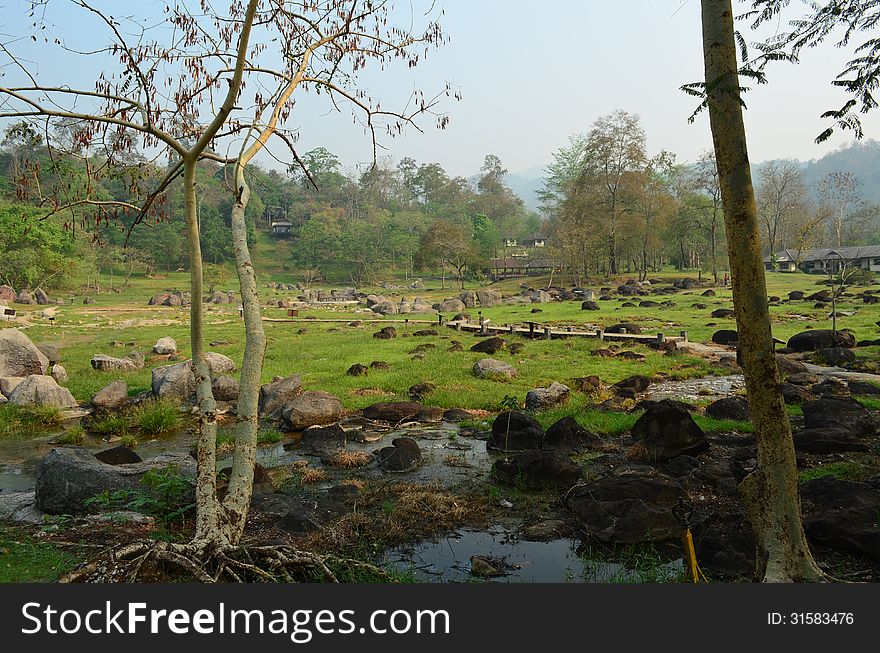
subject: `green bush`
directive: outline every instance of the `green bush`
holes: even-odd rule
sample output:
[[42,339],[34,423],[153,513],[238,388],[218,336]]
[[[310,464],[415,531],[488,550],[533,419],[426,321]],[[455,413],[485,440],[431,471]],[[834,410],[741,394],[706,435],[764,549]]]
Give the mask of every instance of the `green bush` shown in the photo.
[[182,418],[178,408],[168,402],[158,400],[145,402],[136,407],[133,412],[133,422],[141,432],[148,435],[162,435],[173,431],[179,428],[182,422]]
[[182,521],[188,512],[194,509],[195,505],[190,498],[192,482],[189,478],[182,476],[176,467],[170,465],[162,469],[152,470],[145,473],[140,481],[147,489],[105,491],[85,501],[87,506],[96,506],[106,511],[130,510],[153,516],[164,522]]

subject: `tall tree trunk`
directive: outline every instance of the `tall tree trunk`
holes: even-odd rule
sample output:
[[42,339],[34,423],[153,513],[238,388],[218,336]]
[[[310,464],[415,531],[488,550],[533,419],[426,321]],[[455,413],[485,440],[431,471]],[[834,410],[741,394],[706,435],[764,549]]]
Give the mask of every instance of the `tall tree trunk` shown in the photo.
[[240,285],[245,329],[245,347],[240,376],[239,395],[236,407],[235,440],[235,449],[227,496],[224,501],[226,538],[232,543],[237,543],[242,535],[251,499],[256,453],[258,422],[258,404],[261,376],[266,346],[266,341],[260,309],[256,278],[247,241],[247,231],[245,213],[250,194],[242,165],[236,165],[236,199],[231,211],[233,251]]
[[196,502],[197,512],[194,542],[204,545],[228,543],[223,541],[220,510],[216,493],[216,404],[212,391],[210,371],[205,358],[203,326],[203,292],[202,261],[196,197],[196,159],[190,158],[184,162],[184,191],[191,278],[190,333],[193,371],[196,379],[196,392],[198,408],[198,432]]
[[710,248],[712,271],[714,283],[718,284],[717,246],[717,217],[713,216],[710,233]]
[[774,354],[758,223],[741,105],[731,0],[701,0],[705,73],[710,121],[720,180],[729,245],[734,300],[742,363],[757,445],[757,468],[742,481],[739,490],[753,526],[757,548],[757,573],[765,582],[818,581],[825,579],[812,557],[804,536],[792,434],[780,389],[778,372]]

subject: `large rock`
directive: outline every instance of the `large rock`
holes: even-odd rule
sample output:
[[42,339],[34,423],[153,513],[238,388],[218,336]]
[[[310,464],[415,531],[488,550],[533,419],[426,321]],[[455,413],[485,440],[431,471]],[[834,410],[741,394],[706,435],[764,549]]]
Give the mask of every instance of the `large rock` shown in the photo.
[[488,449],[507,452],[541,449],[544,438],[544,429],[532,416],[516,411],[507,411],[499,414],[493,422],[491,435],[486,445]]
[[818,428],[816,429],[809,429],[794,435],[794,444],[797,451],[805,453],[818,454],[840,453],[850,451],[866,451],[870,448],[858,436],[843,428]]
[[238,380],[233,377],[223,374],[212,379],[212,393],[216,401],[232,402],[237,401],[239,397],[239,393],[240,389]]
[[712,403],[706,407],[706,415],[715,419],[721,420],[748,421],[751,419],[749,406],[747,399],[743,397],[732,396],[720,399]]
[[506,380],[516,378],[518,374],[517,369],[508,364],[498,360],[490,358],[486,358],[478,361],[473,368],[473,372],[477,377],[492,380]]
[[50,366],[55,364],[61,362],[61,355],[59,346],[51,343],[37,343],[36,346],[40,351],[48,360]]
[[525,406],[528,411],[537,411],[553,407],[567,401],[570,392],[570,388],[563,384],[554,381],[550,386],[546,387],[531,389],[526,395]]
[[713,334],[711,339],[713,343],[723,345],[733,345],[738,343],[738,332],[735,330],[723,329],[717,331]]
[[496,336],[484,339],[472,346],[470,349],[473,352],[490,354],[494,354],[506,347],[506,340]]
[[[191,359],[176,364],[158,367],[152,370],[152,381],[151,386],[154,396],[183,403],[189,401],[195,397],[196,387],[196,380]],[[206,352],[205,357],[211,377],[215,378],[223,374],[234,371],[236,367],[233,361],[226,356],[215,352]]]
[[118,380],[109,384],[91,397],[91,404],[94,409],[107,411],[119,409],[128,402],[128,387],[126,382],[122,380]]
[[124,445],[120,445],[107,449],[103,450],[94,454],[96,459],[104,463],[111,465],[132,464],[142,462],[142,458],[132,449]]
[[375,454],[379,465],[384,471],[399,472],[404,472],[412,470],[419,466],[422,460],[420,449],[417,442],[411,438],[405,437],[400,437],[392,440],[392,446],[379,449]]
[[173,338],[167,337],[163,337],[158,339],[153,347],[152,351],[157,354],[162,355],[169,355],[177,353],[177,343]]
[[68,389],[58,385],[53,377],[42,375],[31,375],[15,387],[9,396],[9,402],[18,405],[31,405],[53,407],[63,409],[76,407],[78,403]]
[[57,363],[52,366],[50,374],[55,381],[60,384],[65,383],[69,380],[68,374],[65,368]]
[[493,473],[497,481],[511,485],[523,484],[530,488],[569,488],[579,482],[582,476],[582,468],[566,456],[552,450],[532,450],[518,453],[511,457],[498,460],[493,464]]
[[0,377],[0,395],[8,398],[17,385],[24,381],[28,377]]
[[[35,488],[37,507],[48,514],[80,514],[103,509],[98,506],[92,507],[85,505],[85,501],[106,491],[112,493],[121,490],[151,491],[140,481],[147,471],[164,469],[169,466],[176,467],[182,476],[194,479],[196,472],[196,460],[187,454],[163,454],[139,463],[120,465],[110,465],[99,461],[89,450],[82,447],[62,447],[53,450],[39,463]],[[188,499],[192,500],[195,491],[191,488]]]
[[865,483],[837,479],[830,476],[809,481],[801,485],[801,495],[803,506],[805,531],[809,541],[840,550],[880,559],[880,529],[877,524],[880,513],[880,490]]
[[426,408],[421,404],[417,402],[381,402],[366,407],[363,411],[363,416],[369,420],[387,422],[397,424],[401,422],[415,418]]
[[856,356],[855,352],[848,348],[842,347],[829,347],[817,351],[814,355],[816,360],[822,364],[832,366],[840,366],[852,362],[856,360]]
[[571,416],[566,416],[555,423],[545,432],[542,442],[542,448],[556,450],[562,453],[580,453],[601,447],[601,439],[597,436],[584,428]]
[[437,310],[442,313],[456,313],[465,309],[465,305],[459,298],[451,298],[440,303]]
[[841,428],[861,437],[874,435],[877,431],[878,424],[875,418],[864,406],[854,399],[843,397],[825,396],[819,399],[808,401],[802,404],[805,429]]
[[619,334],[641,334],[641,330],[639,326],[633,323],[619,323],[610,327],[605,330],[606,333]]
[[708,450],[709,444],[702,430],[694,421],[689,411],[671,400],[661,400],[650,406],[634,425],[630,433],[634,441],[644,446],[646,458],[651,461],[665,461],[682,454],[692,455]]
[[132,354],[119,358],[103,354],[95,354],[90,361],[92,368],[99,371],[114,372],[131,372],[143,369],[144,365],[143,356],[136,352],[132,352]]
[[477,295],[475,291],[464,291],[458,294],[457,298],[464,304],[465,308],[475,308],[478,302]]
[[674,479],[661,475],[621,475],[608,477],[574,487],[566,496],[566,504],[588,535],[605,544],[621,545],[676,540],[681,539],[682,527],[672,514],[672,508],[676,506],[679,500],[688,498],[684,488]]
[[271,418],[280,418],[285,407],[298,395],[302,392],[302,384],[300,375],[292,375],[285,378],[277,379],[270,383],[261,385],[259,399],[259,414],[264,417]]
[[803,362],[782,354],[775,354],[778,369],[781,375],[788,376],[798,374],[804,374],[809,372],[806,366]]
[[43,289],[38,287],[33,294],[35,300],[38,305],[49,305],[50,301],[48,296]]
[[304,454],[315,455],[321,456],[324,459],[332,456],[344,450],[346,446],[346,435],[344,430],[339,426],[335,424],[328,427],[317,427],[309,428],[303,431],[300,443],[300,452]]
[[34,344],[27,335],[14,328],[0,329],[0,377],[25,377],[35,374],[45,374],[49,366],[49,360]]
[[296,395],[282,411],[282,416],[288,428],[297,431],[313,426],[322,426],[337,421],[342,415],[343,407],[341,401],[336,397],[323,391],[311,390]]
[[847,331],[837,331],[836,334],[831,330],[823,329],[812,329],[797,334],[791,337],[787,343],[787,347],[797,352],[816,351],[824,349],[837,347],[844,348],[850,348],[856,346],[856,340],[853,334]]
[[483,289],[476,291],[477,300],[480,306],[484,308],[489,308],[497,306],[502,303],[502,295],[497,291]]
[[26,291],[22,290],[16,296],[14,302],[19,304],[28,305],[36,303],[34,298],[32,294]]
[[16,297],[16,293],[12,287],[7,285],[0,285],[0,300],[10,303],[14,302]]

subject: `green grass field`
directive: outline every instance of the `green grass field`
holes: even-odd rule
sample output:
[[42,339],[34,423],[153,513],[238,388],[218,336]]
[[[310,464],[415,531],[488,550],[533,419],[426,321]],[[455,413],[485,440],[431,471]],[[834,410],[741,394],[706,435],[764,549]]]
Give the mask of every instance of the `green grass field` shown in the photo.
[[[307,388],[325,390],[339,396],[347,409],[357,409],[378,401],[404,398],[410,385],[428,381],[437,386],[424,403],[445,407],[496,409],[507,394],[523,398],[528,389],[555,381],[568,382],[577,377],[596,375],[609,384],[633,374],[666,375],[671,379],[701,376],[714,372],[704,360],[683,355],[662,355],[638,345],[624,347],[646,355],[644,362],[594,356],[593,351],[608,344],[589,339],[521,340],[525,348],[515,355],[502,350],[495,357],[515,365],[520,377],[507,383],[475,379],[471,367],[483,355],[467,351],[477,338],[442,326],[434,337],[405,337],[429,325],[397,323],[403,317],[391,315],[400,336],[393,340],[377,340],[371,337],[383,324],[370,322],[358,327],[348,326],[351,320],[382,319],[376,314],[356,313],[349,307],[339,309],[314,308],[300,311],[300,318],[339,319],[340,323],[308,320],[264,322],[269,342],[263,374],[264,381],[299,372]],[[176,273],[158,279],[132,278],[132,284],[120,292],[95,294],[96,304],[84,305],[80,301],[58,308],[55,323],[36,316],[42,307],[20,307],[30,326],[25,330],[35,342],[51,342],[62,346],[62,361],[70,377],[68,388],[83,402],[113,379],[125,378],[133,395],[150,387],[150,368],[168,363],[147,353],[162,335],[175,338],[184,357],[189,356],[189,309],[147,306],[148,298],[159,291],[188,288],[188,274]],[[708,341],[715,329],[734,328],[734,320],[709,317],[714,308],[732,308],[731,290],[715,287],[716,297],[701,297],[702,289],[649,298],[657,301],[672,300],[677,306],[654,308],[620,307],[625,300],[600,301],[601,311],[582,311],[577,301],[490,308],[481,311],[494,324],[534,321],[549,325],[609,325],[624,321],[638,323],[644,332],[675,335],[686,329],[691,340]],[[243,325],[235,305],[206,306],[206,340],[230,343],[210,348],[240,363],[243,352]],[[812,302],[801,301],[771,308],[775,335],[783,340],[806,328],[829,328],[828,309],[815,309]],[[845,297],[838,308],[857,313],[838,319],[838,328],[851,328],[859,339],[877,338],[880,307]],[[128,375],[93,371],[89,362],[93,354],[123,355],[134,349],[148,354],[146,369]],[[767,273],[769,294],[785,298],[790,290],[817,291],[820,277],[803,274]],[[424,290],[406,291],[371,288],[362,290],[393,296],[422,297],[431,303],[456,294],[456,289],[439,290],[439,280],[430,280]],[[541,277],[506,281],[490,286],[506,294],[517,293],[522,282],[539,288],[548,282]],[[389,363],[389,371],[371,369],[366,377],[350,377],[344,373],[354,362],[368,365],[375,360]],[[266,282],[279,278],[261,275],[261,301],[297,294],[266,289]],[[264,317],[286,319],[286,310],[265,307]],[[448,352],[452,339],[464,344],[465,352]],[[412,355],[417,345],[431,345],[420,359]],[[600,280],[588,286],[594,289],[617,284]],[[429,314],[408,316],[435,322],[436,316]],[[705,309],[693,309],[694,302],[707,304]],[[659,277],[684,276],[666,272]]]

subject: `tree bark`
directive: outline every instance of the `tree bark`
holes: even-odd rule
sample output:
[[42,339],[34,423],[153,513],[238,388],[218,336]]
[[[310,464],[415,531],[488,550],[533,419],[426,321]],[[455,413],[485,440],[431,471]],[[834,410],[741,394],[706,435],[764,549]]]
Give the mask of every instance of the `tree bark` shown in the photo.
[[790,426],[779,386],[779,377],[774,354],[757,216],[741,105],[731,0],[701,0],[705,73],[710,121],[720,180],[728,238],[735,310],[743,369],[757,444],[757,468],[743,480],[739,489],[755,533],[757,549],[757,574],[766,582],[820,581],[825,579],[812,557],[804,536],[794,449]]

